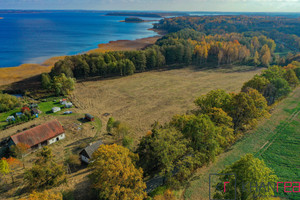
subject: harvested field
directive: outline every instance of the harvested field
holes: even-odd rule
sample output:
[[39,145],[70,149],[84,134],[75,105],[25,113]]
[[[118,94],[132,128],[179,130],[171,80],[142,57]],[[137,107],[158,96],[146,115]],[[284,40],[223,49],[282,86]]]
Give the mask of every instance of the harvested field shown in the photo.
[[[191,67],[187,68],[165,71],[154,71],[136,74],[128,77],[116,78],[94,81],[89,81],[77,84],[76,89],[72,96],[72,101],[78,108],[78,113],[88,112],[102,119],[103,123],[103,127],[105,127],[107,120],[111,116],[128,124],[133,130],[137,139],[145,134],[152,124],[157,120],[161,123],[169,121],[174,114],[184,114],[186,111],[194,108],[193,102],[195,98],[212,90],[220,88],[232,92],[238,92],[244,82],[248,80],[261,71],[260,69],[250,69],[244,65],[243,67],[236,67],[232,69],[196,70]],[[104,116],[105,113],[110,113],[110,116]]]

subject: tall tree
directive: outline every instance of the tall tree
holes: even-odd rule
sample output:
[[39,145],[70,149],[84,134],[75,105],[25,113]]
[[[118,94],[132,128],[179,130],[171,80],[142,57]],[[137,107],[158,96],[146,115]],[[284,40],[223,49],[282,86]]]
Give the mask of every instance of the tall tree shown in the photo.
[[195,115],[178,115],[174,116],[170,124],[175,127],[182,132],[185,137],[190,140],[190,146],[194,151],[198,153],[199,159],[199,165],[206,163],[215,159],[215,157],[220,151],[219,145],[217,141],[217,137],[219,129],[217,129],[213,122],[210,120],[209,116],[205,115],[206,114],[202,114],[197,116]]
[[43,73],[41,76],[41,80],[42,86],[43,88],[48,90],[50,89],[52,85],[52,81],[50,75],[47,73]]
[[33,167],[25,171],[24,179],[30,188],[47,188],[60,185],[60,184],[65,183],[66,183],[66,179],[64,167],[56,162],[52,153],[51,148],[50,150],[48,146],[44,147],[43,147],[42,151],[38,153],[38,158]]
[[212,122],[214,122],[217,127],[217,129],[220,129],[220,131],[217,131],[217,141],[222,148],[225,149],[234,142],[235,139],[233,125],[233,120],[227,113],[222,110],[222,108],[215,108],[215,107],[211,109],[207,114],[210,118]]
[[256,90],[254,89],[250,89],[246,92],[242,92],[233,96],[231,106],[231,112],[230,110],[229,115],[233,118],[234,126],[235,130],[246,130],[252,128],[256,125],[259,118],[268,116],[268,108],[266,99]]
[[159,171],[162,175],[166,175],[170,176],[180,158],[187,154],[187,150],[188,141],[183,137],[182,133],[173,128],[160,128],[158,129],[153,129],[151,133],[143,137],[138,147],[137,152],[140,157],[140,164],[143,168],[147,174],[152,174]]
[[252,79],[245,83],[244,84],[242,88],[243,93],[244,92],[248,89],[246,88],[251,88],[255,89],[261,93],[261,94],[265,94],[264,93],[267,87],[270,83],[270,81],[264,77],[263,76],[255,75]]
[[146,198],[146,194],[143,190],[147,187],[143,181],[143,173],[142,169],[138,169],[135,167],[135,163],[138,159],[138,156],[129,151],[128,149],[118,145],[114,144],[112,145],[101,145],[98,150],[94,151],[89,167],[93,170],[91,175],[89,176],[93,184],[93,187],[98,190],[100,199],[104,199],[115,200],[119,199],[130,200],[141,200]]
[[294,70],[292,69],[287,69],[287,70],[284,76],[285,80],[287,80],[287,81],[292,88],[295,88],[299,83],[299,81]]
[[267,44],[265,44],[262,48],[260,52],[261,63],[265,66],[268,67],[272,59],[270,50]]
[[260,65],[261,61],[260,63],[259,55],[257,51],[256,50],[254,54],[253,61],[254,65],[256,66]]
[[25,168],[25,164],[24,159],[25,155],[28,153],[28,149],[31,147],[29,145],[22,143],[18,143],[18,144],[12,147],[11,150],[16,157],[22,160],[23,166],[23,168]]
[[0,162],[0,172],[4,178],[5,180],[5,175],[9,174],[10,172],[10,168],[8,163],[5,159],[1,159]]
[[55,90],[56,95],[67,95],[71,93],[75,88],[75,79],[70,77],[66,77],[63,73],[58,76],[54,76],[53,81],[53,86]]
[[21,162],[17,159],[12,157],[8,157],[10,158],[5,159],[7,158],[2,158],[2,160],[4,160],[8,163],[9,167],[9,172],[11,176],[12,182],[13,184],[14,182],[14,176],[13,172],[14,173],[16,168],[20,166],[21,166]]
[[211,108],[221,108],[226,111],[227,111],[232,98],[230,94],[226,93],[226,91],[219,89],[215,90],[212,90],[208,93],[205,95],[203,95],[196,99],[194,102],[199,109],[199,112],[202,113],[207,113],[209,112]]
[[[257,158],[250,154],[247,154],[237,161],[231,165],[226,167],[227,168],[219,173],[222,174],[234,174],[237,176],[227,175],[223,175],[219,176],[219,183],[215,186],[219,187],[214,196],[214,199],[239,199],[243,200],[254,199],[268,199],[273,196],[274,196],[274,192],[272,188],[276,188],[276,182],[278,178],[274,175],[274,171],[267,167],[263,161]],[[271,189],[268,184],[271,184]],[[236,191],[237,196],[234,195]],[[236,184],[236,189],[234,188]],[[224,190],[226,186],[225,193]]]

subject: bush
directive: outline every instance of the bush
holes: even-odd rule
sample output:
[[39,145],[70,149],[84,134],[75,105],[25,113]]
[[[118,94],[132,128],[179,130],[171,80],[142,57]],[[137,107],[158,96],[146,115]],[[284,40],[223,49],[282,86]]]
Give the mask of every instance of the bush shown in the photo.
[[122,140],[122,145],[125,147],[129,149],[131,149],[133,142],[133,138],[132,138],[128,136],[124,136],[124,138]]
[[21,105],[20,104],[20,103],[18,99],[14,96],[7,94],[1,94],[0,92],[0,113],[2,112],[6,112],[11,110]]

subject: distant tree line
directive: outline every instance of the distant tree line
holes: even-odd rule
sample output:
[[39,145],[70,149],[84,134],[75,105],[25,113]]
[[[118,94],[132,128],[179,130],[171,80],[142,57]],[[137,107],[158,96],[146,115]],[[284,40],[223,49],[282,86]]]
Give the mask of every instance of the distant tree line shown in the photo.
[[[178,65],[201,65],[208,62],[214,62],[220,64],[243,64],[259,66],[268,66],[272,63],[280,63],[280,59],[275,59],[274,52],[276,45],[274,41],[262,35],[256,36],[246,36],[242,34],[236,33],[216,35],[209,35],[190,29],[185,29],[167,35],[158,40],[156,44],[143,50],[135,51],[125,51],[109,52],[97,54],[97,53],[72,56],[69,56],[64,59],[57,62],[51,72],[50,75],[45,82],[49,82],[50,79],[59,76],[63,73],[68,77],[73,77],[77,79],[84,79],[88,77],[100,76],[104,77],[111,76],[126,76],[134,74],[136,72],[141,72],[156,69],[178,67]],[[42,84],[46,87],[52,84]]]
[[280,51],[290,51],[299,52],[300,46],[300,19],[295,17],[263,16],[243,16],[209,16],[189,17],[185,16],[181,17],[165,18],[158,23],[154,25],[154,28],[165,30],[169,32],[175,32],[186,28],[193,29],[197,31],[202,32],[209,35],[229,33],[234,33],[232,32],[254,35],[258,35],[262,34],[273,39],[278,43],[277,50]]

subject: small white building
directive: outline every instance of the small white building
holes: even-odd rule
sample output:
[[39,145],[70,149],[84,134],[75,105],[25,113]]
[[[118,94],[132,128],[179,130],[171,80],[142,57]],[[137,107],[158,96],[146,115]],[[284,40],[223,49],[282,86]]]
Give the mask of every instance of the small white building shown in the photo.
[[59,107],[53,107],[52,110],[53,114],[54,113],[61,111],[61,108]]
[[70,108],[74,105],[70,102],[67,102],[65,105],[65,108]]
[[88,164],[89,162],[90,164],[90,159],[92,158],[92,154],[104,143],[100,140],[96,142],[92,144],[91,144],[85,148],[79,153],[80,157],[80,159],[84,162]]
[[15,121],[15,117],[13,116],[8,116],[6,120],[7,122],[14,121]]

